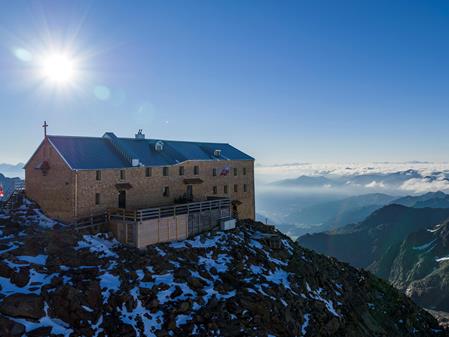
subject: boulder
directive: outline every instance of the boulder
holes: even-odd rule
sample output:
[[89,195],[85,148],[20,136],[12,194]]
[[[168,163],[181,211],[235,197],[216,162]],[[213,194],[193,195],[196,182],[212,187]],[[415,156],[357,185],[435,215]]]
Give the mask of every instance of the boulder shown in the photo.
[[41,327],[36,329],[35,329],[27,333],[27,337],[44,337],[51,336],[52,327]]
[[0,263],[0,277],[9,278],[11,278],[10,277],[14,271],[8,266],[5,264],[1,262]]
[[29,270],[26,268],[20,268],[19,272],[14,272],[11,276],[11,282],[18,286],[19,287],[23,287],[27,285],[30,279]]
[[45,315],[44,308],[44,303],[43,299],[39,296],[34,294],[13,294],[3,299],[3,300],[0,304],[0,313],[9,316],[13,317],[22,318],[39,319]]
[[0,316],[0,336],[6,336],[17,337],[21,336],[25,333],[25,329],[24,325],[21,324],[8,319],[6,317]]

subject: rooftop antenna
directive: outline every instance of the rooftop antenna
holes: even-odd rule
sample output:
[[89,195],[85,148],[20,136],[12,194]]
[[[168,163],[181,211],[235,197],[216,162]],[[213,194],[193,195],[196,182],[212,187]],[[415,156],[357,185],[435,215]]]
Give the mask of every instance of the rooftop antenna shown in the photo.
[[48,125],[46,121],[43,122],[45,123],[41,126],[44,128],[44,136],[46,139],[47,135],[47,129]]

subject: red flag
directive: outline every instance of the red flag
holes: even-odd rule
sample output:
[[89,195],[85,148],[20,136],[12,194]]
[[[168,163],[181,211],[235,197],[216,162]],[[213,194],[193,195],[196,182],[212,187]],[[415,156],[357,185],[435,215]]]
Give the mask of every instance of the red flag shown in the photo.
[[4,192],[3,187],[4,186],[0,185],[0,198],[3,198],[4,196]]
[[228,175],[230,171],[230,167],[229,166],[225,166],[227,167],[224,167],[220,174],[220,176],[226,176]]

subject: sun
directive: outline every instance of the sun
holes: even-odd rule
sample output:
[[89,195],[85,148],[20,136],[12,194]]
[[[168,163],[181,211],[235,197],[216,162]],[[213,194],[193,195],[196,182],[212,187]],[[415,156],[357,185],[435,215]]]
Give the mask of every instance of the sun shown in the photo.
[[42,57],[41,65],[40,66],[41,70],[41,74],[45,80],[53,84],[62,86],[68,84],[72,83],[76,78],[77,69],[75,60],[67,54],[62,53],[52,52]]

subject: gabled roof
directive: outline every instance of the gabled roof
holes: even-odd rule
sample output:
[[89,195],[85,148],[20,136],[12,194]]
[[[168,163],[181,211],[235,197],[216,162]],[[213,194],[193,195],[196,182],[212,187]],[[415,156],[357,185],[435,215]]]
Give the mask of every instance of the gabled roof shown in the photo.
[[[116,137],[113,133],[107,133],[102,137],[53,136],[48,136],[49,141],[72,169],[78,170],[89,169],[125,168],[132,167],[132,160],[136,159],[144,166],[161,166],[178,164],[190,160],[253,160],[255,159],[226,143],[212,143],[147,139],[123,138]],[[162,151],[156,151],[155,145],[159,141],[163,141],[163,147]],[[215,150],[220,150],[220,156],[215,156]]]

